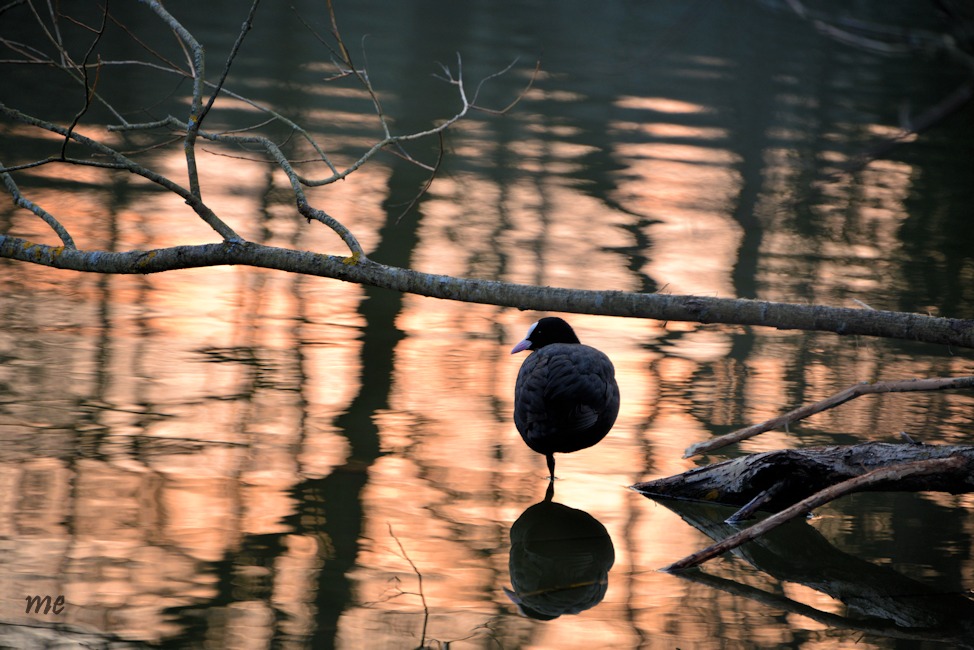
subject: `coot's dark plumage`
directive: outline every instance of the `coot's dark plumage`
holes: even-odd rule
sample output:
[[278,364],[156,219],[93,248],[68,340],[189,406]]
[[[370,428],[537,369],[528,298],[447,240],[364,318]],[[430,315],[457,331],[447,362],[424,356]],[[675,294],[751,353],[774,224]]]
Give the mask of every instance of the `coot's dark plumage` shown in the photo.
[[525,350],[532,350],[520,368],[515,387],[514,420],[519,433],[531,449],[546,456],[550,477],[554,478],[554,453],[574,452],[594,445],[604,438],[614,424],[619,410],[620,396],[611,361],[603,352],[580,343],[569,324],[560,318],[548,317],[540,320],[531,326],[526,337],[512,349],[512,354]]

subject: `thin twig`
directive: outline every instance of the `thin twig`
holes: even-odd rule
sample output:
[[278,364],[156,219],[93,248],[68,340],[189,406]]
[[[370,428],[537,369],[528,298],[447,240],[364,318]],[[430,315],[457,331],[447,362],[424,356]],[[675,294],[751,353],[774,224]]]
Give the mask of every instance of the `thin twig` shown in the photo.
[[881,141],[854,157],[849,161],[839,166],[839,174],[853,172],[861,169],[874,160],[885,155],[897,146],[912,141],[913,136],[917,135],[941,122],[967,105],[974,99],[974,79],[967,79],[937,103],[914,117],[905,121],[897,133]]
[[130,38],[147,52],[166,65],[153,64],[146,62],[142,64],[148,65],[169,71],[176,71],[186,77],[192,77],[191,72],[181,69],[178,64],[154,49],[141,39],[124,24],[119,21],[112,15],[111,19],[115,25],[127,34]]
[[529,92],[540,74],[541,68],[541,59],[537,60],[533,71],[526,85],[516,97],[507,105],[500,109],[492,109],[486,108],[477,104],[477,98],[484,83],[489,80],[505,73],[511,69],[517,61],[516,58],[509,66],[502,70],[489,75],[480,81],[474,94],[473,103],[478,110],[489,114],[500,115],[504,115],[511,111]]
[[197,130],[200,128],[206,116],[209,112],[222,89],[228,76],[233,63],[241,47],[247,33],[252,29],[254,17],[260,0],[253,0],[250,11],[240,30],[225,64],[224,69],[218,82],[207,103],[202,109],[194,125]]
[[424,614],[421,634],[420,647],[425,647],[426,636],[429,618],[429,609],[425,598],[423,586],[423,576],[406,552],[401,542],[395,534],[391,524],[388,524],[389,534],[395,541],[400,551],[401,556],[407,561],[416,577],[418,584],[418,592],[422,605]]
[[396,219],[395,223],[398,224],[404,216],[410,212],[420,199],[424,196],[431,186],[440,168],[444,155],[444,143],[443,134],[441,131],[438,135],[439,146],[437,159],[433,167],[429,176],[420,190],[409,203]]
[[67,67],[70,59],[63,45],[63,41],[60,32],[56,13],[48,0],[47,4],[52,26],[54,33],[49,30],[32,2],[27,3],[37,22],[46,35],[48,39],[55,47],[61,57],[61,67]]
[[369,94],[376,114],[381,124],[386,138],[391,137],[391,132],[380,101],[369,79],[367,68],[358,69],[353,62],[339,30],[332,0],[327,0],[327,6],[332,28],[332,34],[339,46],[341,59],[347,65],[347,70],[357,78]]
[[82,117],[86,114],[90,107],[100,75],[100,67],[95,68],[96,74],[94,83],[89,85],[88,62],[91,55],[104,34],[108,19],[108,0],[105,1],[101,24],[96,33],[78,68],[81,72],[84,89],[84,102],[82,107],[74,117],[67,130],[67,134],[62,141],[61,157],[65,159],[67,147],[71,139],[71,135]]
[[[204,203],[181,186],[162,175],[144,167],[104,144],[75,132],[70,134],[70,138],[95,152],[108,157],[110,162],[88,159],[72,159],[50,158],[40,162],[40,164],[64,163],[126,170],[143,177],[180,196],[199,216],[228,242],[239,242],[244,241]],[[64,127],[30,116],[0,103],[0,113],[13,120],[31,126],[43,129],[62,136],[69,135]]]
[[[78,74],[79,64],[75,63],[64,46],[59,27],[58,17],[64,14],[55,11],[49,1],[48,7],[52,24],[53,32],[48,27],[32,2],[27,2],[38,26],[58,53],[60,61],[59,63],[49,57],[40,50],[32,46],[16,44],[4,38],[3,43],[12,49],[22,54],[34,63],[54,66],[64,71],[76,81],[86,86],[86,92],[89,92],[86,80]],[[96,99],[121,122],[125,122],[124,117],[117,112],[112,106],[91,89],[90,91],[92,98]],[[89,64],[83,64],[86,68]],[[85,27],[91,31],[95,30]]]

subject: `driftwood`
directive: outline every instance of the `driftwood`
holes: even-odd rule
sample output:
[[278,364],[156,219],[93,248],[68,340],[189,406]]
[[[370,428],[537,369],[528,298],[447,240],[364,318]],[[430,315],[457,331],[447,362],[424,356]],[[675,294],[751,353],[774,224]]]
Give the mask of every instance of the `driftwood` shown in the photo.
[[719,542],[669,565],[662,570],[671,571],[693,567],[753,540],[782,524],[843,495],[858,491],[939,491],[953,493],[974,492],[974,447],[916,444],[865,443],[861,445],[775,451],[751,455],[688,471],[682,474],[633,485],[634,489],[653,499],[675,499],[718,503],[739,508],[726,522],[737,523],[762,510],[777,514],[743,531],[738,531]]
[[[655,500],[674,500],[720,504],[737,508],[736,512],[725,520],[725,524],[735,525],[761,511],[776,513],[743,531],[733,528],[718,542],[669,565],[661,570],[674,571],[690,568],[761,538],[781,525],[841,496],[858,491],[938,491],[956,494],[974,492],[974,447],[919,444],[904,434],[905,444],[871,443],[758,453],[687,471],[682,474],[637,484],[632,488]],[[819,402],[796,409],[784,415],[687,448],[686,456],[721,447],[788,424],[866,394],[968,388],[974,387],[974,377],[959,377],[858,384]]]
[[936,491],[962,493],[974,491],[974,447],[907,443],[900,444],[873,442],[857,445],[771,451],[749,455],[694,469],[678,475],[635,484],[634,489],[652,498],[670,498],[714,502],[741,508],[749,504],[761,502],[754,509],[777,512],[829,487],[876,470],[920,461],[958,457],[964,460],[960,468],[931,474],[905,475],[898,479],[867,485],[860,488],[876,491]]
[[[974,603],[967,593],[942,591],[903,575],[889,566],[873,564],[835,548],[819,531],[804,520],[798,519],[734,550],[735,556],[782,583],[800,584],[825,594],[845,604],[847,609],[841,614],[824,611],[774,592],[709,574],[699,569],[674,573],[680,578],[699,583],[787,612],[807,617],[831,628],[887,638],[944,643],[956,648],[972,648],[974,637]],[[737,528],[722,522],[730,511],[725,507],[697,502],[662,499],[660,503],[678,514],[684,521],[713,539],[722,539],[735,532]]]
[[974,387],[974,376],[916,379],[856,384],[818,402],[800,407],[785,414],[688,447],[684,454],[685,458],[715,450],[731,444],[745,440],[765,432],[785,427],[792,423],[842,404],[863,395],[902,392],[929,391],[951,389],[968,389]]
[[[738,532],[709,547],[682,559],[664,568],[664,572],[692,567],[740,546],[797,517],[808,514],[813,509],[846,494],[867,489],[882,489],[892,485],[900,485],[907,479],[913,480],[919,477],[942,476],[946,474],[961,472],[970,473],[970,460],[958,455],[945,458],[922,460],[881,468],[831,486],[816,493],[744,530]],[[744,518],[743,514],[752,504],[763,505],[764,501],[760,496],[729,518],[727,523],[736,523]]]

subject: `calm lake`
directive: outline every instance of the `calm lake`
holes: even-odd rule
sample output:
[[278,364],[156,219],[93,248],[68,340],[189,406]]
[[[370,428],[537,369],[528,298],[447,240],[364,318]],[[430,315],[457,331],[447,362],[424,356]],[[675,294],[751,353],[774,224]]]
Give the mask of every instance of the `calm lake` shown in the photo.
[[[870,493],[839,499],[766,539],[680,575],[658,570],[727,534],[728,507],[652,502],[628,486],[750,452],[871,441],[970,444],[974,441],[974,393],[871,395],[709,456],[683,459],[685,447],[831,395],[857,382],[972,374],[970,350],[804,332],[564,314],[584,341],[605,351],[615,364],[623,402],[614,430],[597,447],[559,457],[552,501],[544,459],[523,445],[512,420],[514,381],[524,356],[508,354],[540,313],[423,298],[319,278],[241,267],[220,267],[141,276],[98,276],[0,259],[0,647],[197,648],[803,648],[943,648],[963,646],[955,623],[974,617],[974,496]],[[353,59],[365,66],[395,133],[422,132],[454,114],[462,104],[439,64],[461,69],[468,94],[487,76],[476,102],[501,110],[535,82],[507,115],[473,111],[447,132],[439,176],[410,209],[428,174],[394,155],[382,154],[344,181],[308,190],[309,200],[349,227],[375,261],[454,276],[569,287],[747,298],[974,318],[974,111],[970,105],[852,172],[842,170],[959,87],[970,73],[942,51],[899,51],[885,26],[934,34],[944,27],[932,3],[827,1],[808,5],[774,0],[599,2],[335,2],[338,21]],[[304,126],[340,165],[350,164],[382,136],[372,103],[352,78],[333,80],[330,28],[325,2],[263,3],[226,86]],[[219,240],[177,197],[103,169],[48,165],[15,175],[24,194],[62,219],[81,248],[125,251]],[[335,233],[298,216],[287,180],[255,151],[201,142],[198,156],[206,202],[244,237],[261,243],[346,255]],[[132,122],[185,114],[189,84],[150,69],[106,66],[100,88]],[[68,124],[83,102],[82,90],[35,66],[3,66],[0,101]],[[207,78],[218,79],[249,2],[165,2],[208,49]],[[58,153],[60,142],[15,123],[0,122],[0,162],[11,165]],[[167,58],[186,60],[167,29],[142,5],[112,2],[111,11]],[[47,243],[58,241],[40,218],[0,200],[0,232]],[[158,137],[129,144],[143,163],[185,183],[181,143],[153,148]],[[264,121],[253,108],[227,98],[207,119],[207,129],[239,129]],[[149,60],[149,55],[112,22],[100,52],[105,60]],[[22,5],[0,13],[0,36],[27,38],[33,18]],[[108,139],[109,114],[95,106],[77,130]],[[31,595],[64,597],[61,613],[24,612]],[[409,154],[434,165],[437,141],[410,144]],[[317,178],[328,173],[320,163],[301,170]]]

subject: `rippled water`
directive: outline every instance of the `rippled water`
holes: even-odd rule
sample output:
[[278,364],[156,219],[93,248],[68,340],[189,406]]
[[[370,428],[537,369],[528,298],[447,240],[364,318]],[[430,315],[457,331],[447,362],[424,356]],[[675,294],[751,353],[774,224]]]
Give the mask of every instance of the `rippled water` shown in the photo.
[[[521,360],[508,352],[539,314],[430,299],[284,273],[229,267],[130,277],[88,275],[4,261],[0,266],[0,610],[0,645],[38,647],[53,637],[109,647],[456,647],[511,648],[938,647],[959,641],[949,623],[969,616],[972,572],[970,497],[939,494],[872,494],[837,500],[768,541],[679,577],[656,570],[710,543],[727,511],[692,504],[660,506],[626,487],[734,455],[734,448],[703,459],[682,459],[686,446],[827,396],[858,381],[970,374],[968,352],[822,334],[569,315],[582,340],[603,349],[615,362],[624,404],[613,433],[595,448],[560,457],[554,496],[547,502],[544,459],[523,446],[511,419],[514,379]],[[403,215],[423,176],[390,155],[310,197],[353,230],[372,259],[438,273],[553,285],[743,297],[972,316],[970,108],[860,171],[828,180],[824,176],[895,130],[900,109],[920,110],[960,84],[963,73],[937,59],[882,57],[835,41],[779,3],[521,3],[474,5],[427,2],[338,6],[339,19],[400,131],[426,128],[458,107],[453,88],[430,75],[461,52],[468,81],[520,62],[484,87],[482,102],[501,108],[525,86],[540,55],[543,70],[530,93],[505,117],[477,113],[450,132],[442,173],[416,208]],[[303,30],[298,14],[327,33],[321,6],[264,7],[229,85],[289,113],[348,162],[378,135],[367,99],[348,84],[328,83],[329,53]],[[82,247],[126,250],[214,240],[179,200],[103,170],[45,167],[17,177],[23,189],[64,219]],[[740,445],[740,452],[897,438],[901,430],[927,442],[967,443],[972,437],[972,395],[945,393],[867,397]],[[264,243],[343,254],[339,239],[297,216],[285,180],[245,152],[209,147],[201,162],[206,200],[244,236]],[[188,3],[166,3],[208,42],[214,70],[237,34],[236,2],[202,15]],[[126,109],[178,110],[170,83],[106,76],[133,95]],[[6,123],[0,132],[4,163],[44,154],[49,143]],[[2,231],[30,239],[52,241],[39,220],[8,205],[0,209]],[[931,17],[888,3],[860,7],[871,20],[927,25]],[[30,594],[64,595],[63,614],[23,614]],[[179,146],[146,154],[151,163],[181,180]],[[252,113],[230,102],[211,118],[225,128],[252,123]],[[112,6],[133,26],[153,24],[147,13]],[[435,160],[435,146],[415,153]]]

